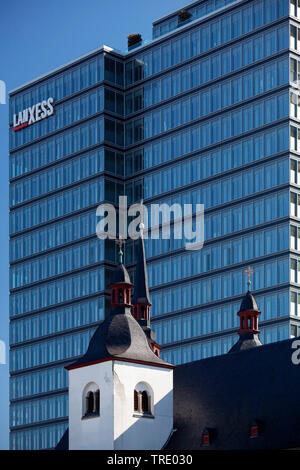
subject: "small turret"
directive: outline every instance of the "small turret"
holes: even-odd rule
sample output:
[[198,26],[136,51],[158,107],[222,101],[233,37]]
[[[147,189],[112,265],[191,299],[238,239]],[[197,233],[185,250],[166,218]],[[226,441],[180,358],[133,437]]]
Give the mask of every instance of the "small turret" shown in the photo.
[[123,263],[123,258],[122,243],[123,245],[122,239],[118,240],[119,250],[119,263],[114,272],[111,284],[110,283],[111,297],[111,308],[112,310],[118,307],[131,307],[131,293],[133,286],[130,279],[129,275]]
[[238,315],[240,319],[239,339],[237,343],[230,349],[229,353],[236,352],[258,346],[261,346],[262,344],[259,338],[258,321],[258,317],[261,313],[259,309],[256,301],[253,295],[250,291],[251,284],[250,277],[253,272],[249,266],[246,272],[248,276],[248,291],[242,300],[240,308]]

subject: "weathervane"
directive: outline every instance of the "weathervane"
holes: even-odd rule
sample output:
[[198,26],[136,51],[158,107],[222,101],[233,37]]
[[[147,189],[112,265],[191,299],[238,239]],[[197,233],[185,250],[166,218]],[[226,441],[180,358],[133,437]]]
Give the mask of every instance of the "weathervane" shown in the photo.
[[250,278],[251,276],[254,272],[249,265],[246,270],[244,272],[247,274],[248,278],[247,284],[248,286],[248,290],[250,290],[251,284],[251,280]]
[[123,264],[123,252],[122,247],[123,247],[125,243],[125,239],[123,239],[119,237],[120,238],[116,238],[115,244],[119,246],[119,263],[122,264]]

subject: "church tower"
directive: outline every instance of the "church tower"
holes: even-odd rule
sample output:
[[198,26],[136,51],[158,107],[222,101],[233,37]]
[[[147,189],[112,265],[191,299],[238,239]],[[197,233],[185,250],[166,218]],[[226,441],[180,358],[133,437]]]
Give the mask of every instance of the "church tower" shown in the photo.
[[131,314],[131,296],[132,284],[122,259],[122,252],[120,247],[120,259],[114,273],[110,287],[111,293],[111,314],[99,326],[91,339],[86,354],[76,362],[68,366],[69,376],[69,450],[113,450],[148,449],[159,450],[163,448],[173,430],[173,365],[162,360],[153,351],[143,329]]

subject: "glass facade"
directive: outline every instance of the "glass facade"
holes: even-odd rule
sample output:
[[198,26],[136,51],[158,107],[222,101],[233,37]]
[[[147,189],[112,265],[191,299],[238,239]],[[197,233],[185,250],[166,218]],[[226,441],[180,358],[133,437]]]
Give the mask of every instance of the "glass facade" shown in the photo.
[[[15,449],[47,449],[55,446],[68,424],[67,374],[64,366],[83,354],[98,323],[104,319],[109,309],[108,286],[116,258],[116,248],[112,240],[101,241],[96,238],[96,208],[102,201],[117,204],[119,195],[127,195],[129,204],[143,200],[145,204],[205,204],[205,241],[202,251],[186,252],[184,240],[162,238],[145,241],[152,306],[152,323],[165,360],[178,364],[228,352],[237,337],[238,319],[236,314],[246,285],[244,271],[249,264],[254,268],[253,287],[261,311],[260,322],[262,341],[266,343],[300,335],[300,181],[300,116],[298,82],[300,75],[300,0],[201,0],[186,8],[192,16],[184,22],[174,13],[153,23],[153,40],[123,54],[104,47],[10,93],[10,375],[10,448]],[[54,115],[14,131],[13,116],[50,97],[54,98]],[[128,241],[125,260],[134,280],[136,243]]]

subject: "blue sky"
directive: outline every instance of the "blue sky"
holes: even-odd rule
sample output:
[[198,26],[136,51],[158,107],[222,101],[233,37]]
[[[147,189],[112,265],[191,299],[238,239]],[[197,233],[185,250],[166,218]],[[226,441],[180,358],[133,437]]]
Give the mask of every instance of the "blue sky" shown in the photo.
[[[16,0],[12,2],[2,2],[0,9],[0,80],[4,80],[8,91],[104,44],[122,50],[126,49],[126,38],[131,33],[141,33],[144,39],[151,39],[152,29],[152,21],[181,7],[188,3],[183,0],[128,0],[111,0],[106,2],[99,0],[29,0],[25,1]],[[0,268],[0,296],[1,300],[0,319],[0,339],[8,344],[8,211],[8,105],[0,104],[0,211],[1,215],[0,232],[1,261]],[[8,367],[0,364],[0,450],[8,448]]]

